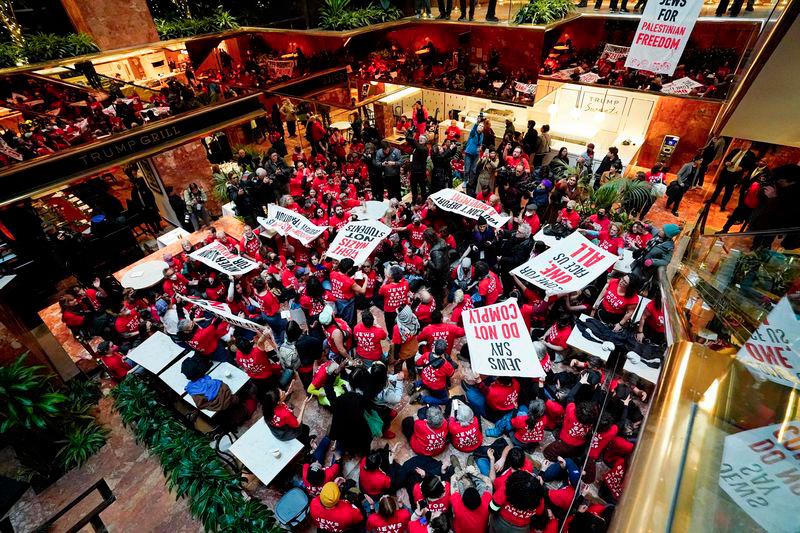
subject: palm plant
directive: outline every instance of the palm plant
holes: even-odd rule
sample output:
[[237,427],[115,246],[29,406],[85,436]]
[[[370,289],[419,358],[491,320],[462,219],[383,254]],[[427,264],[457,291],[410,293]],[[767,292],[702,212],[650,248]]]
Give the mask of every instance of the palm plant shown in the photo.
[[650,198],[655,199],[656,198],[653,188],[646,182],[635,180],[631,180],[624,178],[618,178],[608,182],[601,186],[590,195],[590,202],[598,209],[602,208],[610,210],[614,204],[621,204],[629,211],[636,211],[641,209]]
[[515,14],[513,22],[516,24],[532,24],[543,25],[552,23],[565,17],[575,10],[575,4],[570,0],[532,0],[524,6]]
[[66,434],[65,439],[56,441],[64,445],[57,454],[66,469],[70,469],[74,467],[79,467],[85,463],[89,458],[100,450],[105,445],[109,431],[97,422],[93,421],[83,427],[75,425]]
[[39,365],[25,365],[27,353],[5,367],[0,367],[0,434],[6,433],[13,430],[45,430],[48,425],[59,413],[62,405],[68,398],[64,395],[54,391],[48,375],[43,372],[44,367]]
[[347,30],[361,27],[376,23],[397,20],[402,16],[400,10],[390,4],[389,0],[381,0],[381,7],[370,4],[364,8],[352,9],[350,5],[350,0],[325,0],[320,10],[320,27],[327,30]]

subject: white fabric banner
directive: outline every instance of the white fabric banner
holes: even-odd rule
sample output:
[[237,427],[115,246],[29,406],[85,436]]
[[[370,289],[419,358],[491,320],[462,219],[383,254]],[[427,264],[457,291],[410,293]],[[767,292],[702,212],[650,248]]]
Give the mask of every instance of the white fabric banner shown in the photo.
[[9,157],[16,160],[21,161],[23,160],[23,156],[17,151],[13,149],[2,139],[0,139],[0,152]]
[[616,61],[621,58],[625,57],[629,54],[630,47],[623,46],[610,44],[606,44],[601,55],[601,57],[605,56],[606,59],[610,61]]
[[259,333],[263,333],[266,327],[233,314],[227,304],[219,302],[187,297],[180,294],[176,293],[179,299],[183,300],[210,312],[216,316],[233,325],[238,327]]
[[704,0],[682,0],[674,2],[651,2],[647,2],[625,63],[625,67],[672,75],[676,69],[702,7]]
[[510,218],[510,216],[498,213],[495,209],[485,203],[453,189],[443,189],[429,196],[437,207],[476,220],[482,216],[486,219],[488,224],[494,228],[502,227]]
[[692,90],[703,86],[704,85],[687,77],[684,77],[663,85],[660,92],[671,94],[689,94]]
[[788,300],[785,296],[778,302],[764,321],[737,353],[736,358],[751,369],[760,378],[769,380],[787,386],[796,388],[800,386],[800,323]]
[[324,227],[316,226],[305,217],[291,210],[272,204],[268,204],[268,217],[257,217],[257,220],[261,226],[268,230],[275,231],[283,236],[290,236],[298,240],[305,245],[307,245],[322,234],[327,229]]
[[[798,451],[800,440],[800,421],[793,420],[740,432],[725,437],[719,476],[719,486],[736,504],[766,531],[773,533],[796,533],[798,529],[797,507],[800,502],[800,455]],[[740,531],[753,530],[748,526],[740,523]]]
[[266,64],[268,71],[270,78],[290,77],[292,76],[295,63],[294,60],[273,60],[271,59],[266,61]]
[[515,90],[520,93],[534,95],[536,92],[537,84],[533,83],[526,83],[515,81]]
[[258,264],[250,260],[231,252],[221,242],[215,241],[188,255],[191,258],[197,260],[227,275],[241,275],[257,268]]
[[464,327],[469,348],[471,366],[474,371],[483,375],[539,378],[544,376],[544,371],[534,352],[531,337],[523,319],[516,299],[512,298],[500,303],[465,311],[463,315]]
[[580,290],[593,281],[615,263],[620,257],[596,246],[577,231],[564,238],[557,241],[551,248],[516,268],[511,273],[543,289],[550,295],[562,294]]
[[380,222],[372,220],[365,221],[351,221],[341,228],[327,251],[326,256],[340,260],[347,258],[353,259],[355,265],[361,265],[371,254],[380,242],[388,236],[391,231],[389,227]]

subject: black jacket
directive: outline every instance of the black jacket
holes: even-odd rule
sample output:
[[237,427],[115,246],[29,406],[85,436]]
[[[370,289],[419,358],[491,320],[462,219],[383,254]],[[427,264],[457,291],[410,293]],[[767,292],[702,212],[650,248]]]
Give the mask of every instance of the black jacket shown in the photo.
[[441,280],[446,280],[449,274],[450,266],[449,252],[450,250],[449,246],[443,240],[439,240],[430,250],[430,259],[427,271],[429,279],[430,278]]

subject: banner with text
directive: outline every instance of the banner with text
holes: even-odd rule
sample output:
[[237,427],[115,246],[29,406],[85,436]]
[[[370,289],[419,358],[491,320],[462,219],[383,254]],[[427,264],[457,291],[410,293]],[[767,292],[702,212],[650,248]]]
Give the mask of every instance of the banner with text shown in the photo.
[[[725,437],[718,484],[736,504],[766,531],[773,533],[790,533],[798,531],[797,509],[800,499],[800,421],[795,420],[785,423],[775,424],[741,432]],[[744,531],[758,529],[746,525],[730,513],[726,513],[738,526],[737,530]]]
[[316,226],[305,217],[294,211],[272,204],[268,204],[268,217],[257,217],[257,220],[261,226],[268,230],[274,231],[283,236],[289,236],[298,240],[305,245],[307,245],[322,234],[327,229],[324,227]]
[[370,255],[381,241],[389,235],[391,228],[377,221],[370,220],[366,221],[352,221],[346,224],[338,233],[326,253],[328,257],[340,260],[347,258],[353,259],[356,265],[362,264]]
[[606,44],[600,56],[605,58],[610,61],[616,61],[627,56],[630,50],[630,47],[623,46],[610,44]]
[[500,214],[493,208],[485,203],[453,189],[443,189],[429,196],[437,207],[476,220],[482,216],[486,219],[488,224],[494,228],[498,228],[504,225],[510,219],[509,215]]
[[252,261],[231,252],[221,242],[215,241],[190,254],[190,258],[197,260],[227,275],[242,275],[257,268],[258,264]]
[[703,0],[663,0],[659,2],[647,2],[625,63],[625,67],[672,75],[677,67],[703,4]]
[[266,327],[233,314],[227,304],[220,302],[187,297],[176,293],[179,299],[201,308],[211,313],[232,325],[238,327],[259,333],[263,333]]
[[788,299],[784,296],[775,306],[766,319],[745,343],[736,355],[737,359],[754,371],[758,377],[767,379],[777,383],[791,387],[800,387],[800,323]]
[[536,378],[543,377],[545,373],[533,349],[531,337],[523,319],[516,299],[512,298],[503,302],[466,311],[463,315],[464,327],[469,348],[471,368],[481,375],[527,377]]
[[669,94],[690,94],[692,90],[702,87],[702,84],[687,77],[684,77],[666,84],[662,85],[661,92]]
[[582,289],[611,267],[619,258],[615,255],[595,245],[578,232],[575,232],[556,242],[551,248],[511,271],[511,273],[543,289],[550,295],[568,293]]

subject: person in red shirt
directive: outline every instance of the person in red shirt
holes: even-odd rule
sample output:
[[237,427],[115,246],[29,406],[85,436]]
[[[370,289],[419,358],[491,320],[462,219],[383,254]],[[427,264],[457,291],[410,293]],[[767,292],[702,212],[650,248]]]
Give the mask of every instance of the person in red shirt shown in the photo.
[[471,453],[481,445],[483,441],[483,437],[479,421],[469,406],[454,399],[453,406],[453,412],[448,422],[448,426],[451,442],[456,450],[467,453]]
[[434,475],[426,474],[422,481],[414,485],[412,492],[414,502],[422,502],[423,507],[434,513],[447,513],[450,508],[450,494],[451,490],[450,483],[442,481],[438,476]]
[[623,237],[626,247],[630,249],[644,249],[644,248],[653,236],[644,224],[639,221],[635,221],[632,226],[630,231],[626,233]]
[[608,231],[611,224],[611,220],[607,216],[605,208],[600,208],[596,214],[591,215],[588,219],[589,229],[599,232]]
[[118,334],[125,338],[130,338],[139,336],[141,332],[141,326],[145,325],[140,319],[139,313],[130,302],[126,301],[123,305],[115,321],[114,327]]
[[486,401],[486,411],[483,416],[491,421],[496,421],[503,417],[509,412],[517,408],[519,396],[520,386],[519,381],[514,378],[507,376],[499,376],[487,384],[485,380],[480,383],[480,390],[485,395]]
[[461,327],[463,326],[463,313],[473,308],[473,299],[465,295],[461,288],[455,291],[453,299],[454,306],[451,312],[450,321]]
[[258,338],[255,343],[250,339],[242,337],[236,339],[235,343],[237,350],[235,356],[236,362],[240,368],[245,371],[250,378],[260,390],[267,390],[276,385],[276,380],[281,376],[282,368],[279,363],[271,361],[264,349],[267,338],[271,338],[270,333],[265,333]]
[[354,270],[354,261],[348,258],[341,260],[336,271],[331,272],[330,277],[331,291],[336,301],[336,315],[346,322],[351,328],[355,326],[355,295],[359,294],[363,295],[366,291],[365,287],[359,284],[349,275]]
[[123,356],[114,345],[107,341],[103,341],[97,347],[96,352],[100,360],[114,380],[119,381],[125,378],[128,373],[133,367],[127,362]]
[[545,490],[538,478],[529,472],[522,470],[513,471],[501,484],[495,483],[495,490],[490,506],[492,512],[489,522],[490,531],[517,531],[521,529],[541,529],[542,521],[547,518],[545,506]]
[[353,504],[341,498],[341,491],[339,485],[335,482],[328,482],[323,487],[319,495],[312,500],[310,506],[310,516],[318,531],[325,533],[343,533],[357,527],[363,520],[363,516],[360,510]]
[[576,211],[577,203],[573,200],[567,201],[567,206],[560,210],[557,221],[563,224],[573,230],[577,229],[580,224],[580,214]]
[[639,301],[638,291],[641,284],[635,276],[628,274],[621,277],[609,280],[598,296],[591,313],[593,317],[596,313],[598,318],[608,325],[613,325],[615,331],[621,331],[631,318]]
[[276,343],[282,345],[285,337],[285,331],[288,324],[287,320],[281,316],[280,309],[280,302],[272,291],[272,286],[278,284],[271,276],[267,282],[262,277],[257,277],[252,282],[255,298],[258,302],[261,311],[262,317],[272,329]]
[[368,532],[381,533],[406,533],[411,517],[411,513],[406,509],[399,506],[395,497],[387,494],[380,497],[377,503],[377,512],[368,516],[366,523],[366,529]]
[[299,414],[295,415],[291,406],[286,403],[288,395],[286,391],[279,389],[273,389],[258,396],[262,405],[263,417],[266,422],[271,428],[285,433],[284,440],[290,440],[296,438],[308,446],[310,429],[308,425],[303,422],[305,411],[313,396],[306,396],[301,406]]
[[420,342],[427,342],[430,346],[437,340],[443,340],[447,343],[446,354],[452,354],[456,340],[465,336],[464,329],[455,324],[443,322],[442,312],[437,309],[431,313],[430,324],[422,328],[418,337]]
[[396,322],[397,310],[401,307],[409,303],[409,295],[410,291],[408,282],[403,276],[403,269],[396,266],[391,269],[390,276],[391,280],[381,286],[379,290],[379,295],[383,297],[384,301],[383,308],[386,328],[389,332],[393,331]]
[[478,261],[475,265],[475,279],[479,280],[476,293],[472,297],[474,303],[484,306],[496,303],[503,291],[502,284],[499,277],[494,272],[490,271],[487,263],[483,261]]
[[[362,493],[372,498],[376,498],[388,491],[392,484],[392,479],[381,467],[383,463],[383,456],[381,451],[373,451],[367,456],[361,459],[359,466],[359,486]],[[389,453],[388,463],[391,464],[393,460],[393,452]]]
[[328,342],[328,350],[338,358],[349,358],[353,342],[353,334],[349,325],[342,318],[334,317],[330,307],[325,307],[318,318],[323,327],[323,331]]
[[254,230],[248,224],[243,227],[243,235],[239,243],[239,251],[243,256],[253,260],[257,257],[261,244],[259,236],[259,230]]
[[[467,474],[465,470],[457,471],[451,480],[451,505],[453,517],[453,523],[452,527],[453,533],[487,533],[490,510],[489,505],[492,498],[491,483],[487,477]],[[460,479],[466,475],[471,478],[471,486],[461,486]]]
[[419,301],[415,309],[415,313],[422,327],[431,323],[432,314],[436,309],[436,302],[429,291],[425,289],[421,289],[417,294]]
[[434,342],[432,351],[416,355],[415,362],[417,372],[420,377],[414,384],[414,388],[418,389],[424,387],[428,393],[424,395],[422,391],[412,392],[409,402],[413,403],[420,401],[429,405],[444,405],[450,402],[448,391],[448,379],[454,375],[455,370],[451,362],[446,359],[446,349],[447,345],[444,340],[438,340]]
[[536,235],[539,231],[541,227],[541,223],[538,215],[536,211],[536,203],[530,202],[526,205],[525,209],[521,215],[521,221],[528,224],[531,229],[531,235]]
[[197,281],[190,282],[187,278],[170,267],[163,271],[164,279],[163,285],[162,287],[165,294],[174,298],[176,293],[182,295],[187,295],[187,290],[190,285],[198,285]]
[[416,214],[412,218],[412,223],[403,228],[398,228],[396,232],[408,232],[410,241],[413,247],[419,249],[424,247],[425,243],[424,236],[424,231],[429,227],[422,223],[422,218]]
[[582,453],[585,445],[590,437],[591,432],[597,420],[598,408],[594,402],[586,401],[577,405],[573,402],[569,403],[565,410],[564,420],[557,440],[544,448],[543,453],[548,460],[556,461],[558,457],[574,457]]
[[451,120],[449,125],[445,132],[445,136],[447,140],[460,142],[462,133],[455,120]]
[[661,292],[657,290],[653,292],[651,301],[645,307],[644,312],[638,323],[638,331],[635,338],[642,343],[646,337],[652,344],[660,345],[664,345],[666,341],[665,332],[664,311],[661,296]]
[[597,429],[593,432],[590,444],[588,458],[584,468],[584,481],[588,483],[593,483],[596,476],[596,463],[600,458],[604,451],[617,435],[619,431],[619,427],[614,422],[613,416],[608,412],[603,412],[597,425]]
[[229,324],[218,318],[214,318],[206,327],[201,327],[191,319],[184,319],[179,322],[178,327],[178,344],[186,349],[191,349],[215,361],[220,361],[229,362],[231,358],[230,353],[220,340],[229,333]]
[[448,427],[444,420],[441,408],[437,406],[430,406],[424,413],[426,418],[406,417],[402,422],[402,432],[408,440],[412,449],[416,454],[431,457],[438,455],[447,447]]
[[545,333],[541,340],[552,353],[554,359],[556,353],[563,352],[568,349],[567,340],[571,334],[573,327],[573,320],[572,316],[566,313],[561,313],[557,319]]
[[388,339],[387,331],[374,324],[374,317],[369,309],[361,313],[362,322],[354,327],[353,332],[356,354],[364,360],[369,366],[373,362],[383,359],[385,353],[382,346],[381,341]]

